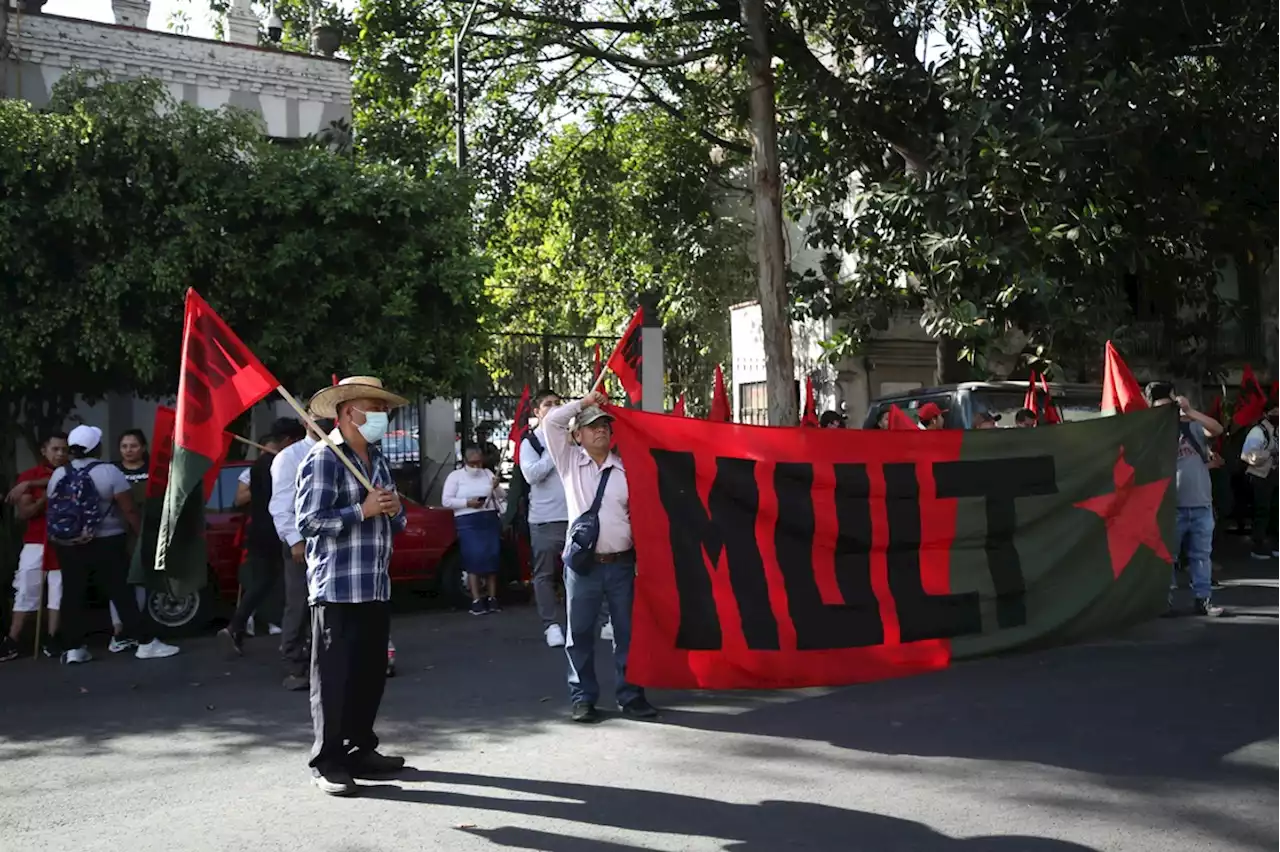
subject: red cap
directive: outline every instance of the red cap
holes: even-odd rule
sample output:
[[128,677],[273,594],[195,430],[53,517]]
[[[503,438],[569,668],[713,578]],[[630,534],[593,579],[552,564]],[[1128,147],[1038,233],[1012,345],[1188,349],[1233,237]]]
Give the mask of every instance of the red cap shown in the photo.
[[944,413],[943,409],[939,408],[935,403],[929,402],[921,406],[917,411],[917,417],[919,421],[924,422],[929,421]]

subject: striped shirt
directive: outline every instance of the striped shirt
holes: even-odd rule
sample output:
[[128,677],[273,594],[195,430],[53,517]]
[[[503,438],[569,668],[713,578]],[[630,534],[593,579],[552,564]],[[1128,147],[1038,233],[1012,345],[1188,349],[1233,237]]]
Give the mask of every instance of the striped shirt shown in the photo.
[[[394,533],[405,530],[407,519],[403,509],[393,518],[382,515],[365,520],[361,506],[368,493],[328,446],[318,442],[307,454],[298,469],[295,498],[297,529],[305,541],[309,603],[361,603],[390,600],[389,566]],[[388,463],[376,444],[368,447],[372,472],[345,443],[337,429],[329,437],[377,487],[396,491]]]

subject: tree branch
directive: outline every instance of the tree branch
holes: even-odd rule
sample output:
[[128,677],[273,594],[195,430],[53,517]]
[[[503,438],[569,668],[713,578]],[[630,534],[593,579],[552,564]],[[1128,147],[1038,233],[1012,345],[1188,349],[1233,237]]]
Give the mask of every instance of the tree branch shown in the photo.
[[716,8],[696,11],[668,17],[639,21],[625,21],[615,20],[589,21],[559,16],[522,12],[503,6],[486,4],[482,7],[500,17],[524,22],[557,26],[577,32],[601,30],[623,33],[652,34],[664,28],[690,23],[701,23],[732,19],[729,5],[721,5]]

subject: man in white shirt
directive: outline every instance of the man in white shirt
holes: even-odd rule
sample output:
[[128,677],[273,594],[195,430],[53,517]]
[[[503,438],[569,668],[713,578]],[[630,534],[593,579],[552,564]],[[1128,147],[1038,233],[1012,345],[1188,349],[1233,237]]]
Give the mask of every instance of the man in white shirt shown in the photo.
[[[310,622],[304,541],[297,528],[295,502],[297,471],[302,461],[318,440],[310,433],[305,439],[292,444],[277,454],[271,465],[272,492],[269,504],[269,511],[283,548],[285,604],[282,622],[281,652],[286,664],[287,672],[282,684],[285,689],[296,691],[309,689],[310,654],[307,643],[310,632]],[[316,421],[320,428],[330,432],[332,422]]]
[[568,677],[573,721],[587,723],[600,721],[596,705],[600,692],[594,668],[595,629],[604,601],[608,604],[613,626],[616,701],[625,716],[649,720],[658,714],[646,699],[643,688],[626,681],[626,664],[630,644],[635,571],[635,556],[629,512],[629,495],[623,461],[611,451],[613,418],[600,408],[606,398],[594,391],[582,399],[549,411],[541,429],[564,488],[570,529],[583,513],[590,510],[606,471],[610,471],[598,509],[599,533],[588,569],[580,574],[567,566],[564,573],[569,634],[566,647],[569,666]]
[[556,470],[553,456],[547,450],[545,433],[541,425],[548,413],[562,404],[560,397],[549,389],[541,389],[534,395],[532,407],[539,426],[536,430],[527,432],[520,445],[520,470],[529,488],[528,519],[533,557],[533,593],[548,647],[563,647],[566,643],[564,633],[557,620],[557,604],[555,590],[555,579],[560,555],[564,549],[568,518],[564,487]]
[[1241,459],[1247,467],[1245,473],[1253,494],[1254,504],[1254,517],[1252,529],[1252,558],[1262,560],[1274,558],[1278,555],[1276,535],[1277,531],[1277,421],[1280,412],[1273,398],[1269,403],[1265,418],[1250,429],[1241,450]]

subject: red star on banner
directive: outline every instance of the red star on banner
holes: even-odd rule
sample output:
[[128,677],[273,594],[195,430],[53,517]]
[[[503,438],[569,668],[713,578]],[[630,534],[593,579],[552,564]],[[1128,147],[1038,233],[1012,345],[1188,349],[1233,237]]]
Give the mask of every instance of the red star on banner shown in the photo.
[[1095,497],[1073,504],[1077,507],[1093,512],[1104,520],[1114,577],[1118,578],[1136,553],[1140,545],[1146,545],[1162,559],[1172,564],[1172,558],[1161,536],[1157,520],[1157,512],[1170,482],[1167,478],[1140,485],[1136,484],[1134,468],[1125,461],[1122,446],[1113,473],[1115,489],[1113,493]]

